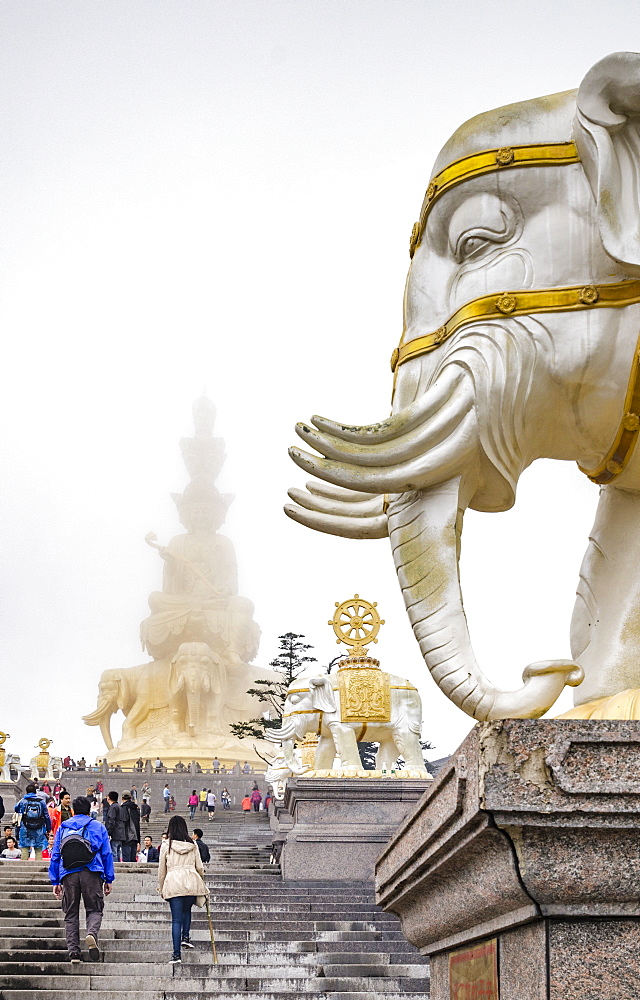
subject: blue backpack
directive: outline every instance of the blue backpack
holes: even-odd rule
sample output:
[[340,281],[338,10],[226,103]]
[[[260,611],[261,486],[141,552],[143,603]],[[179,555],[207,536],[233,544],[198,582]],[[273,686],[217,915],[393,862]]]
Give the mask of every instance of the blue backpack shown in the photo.
[[35,798],[25,799],[25,805],[22,812],[22,821],[25,827],[29,830],[38,830],[43,824],[43,805],[42,800]]

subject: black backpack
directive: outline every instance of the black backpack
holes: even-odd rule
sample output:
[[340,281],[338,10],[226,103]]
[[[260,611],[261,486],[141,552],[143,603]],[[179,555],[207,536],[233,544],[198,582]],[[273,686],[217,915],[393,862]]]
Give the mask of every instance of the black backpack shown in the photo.
[[43,814],[43,804],[41,800],[36,798],[25,799],[25,805],[22,812],[22,821],[25,827],[29,830],[38,830],[43,824],[44,817]]
[[96,855],[97,851],[93,849],[85,833],[91,820],[79,830],[70,829],[66,830],[62,827],[61,836],[61,856],[63,865],[66,870],[83,867],[91,863]]

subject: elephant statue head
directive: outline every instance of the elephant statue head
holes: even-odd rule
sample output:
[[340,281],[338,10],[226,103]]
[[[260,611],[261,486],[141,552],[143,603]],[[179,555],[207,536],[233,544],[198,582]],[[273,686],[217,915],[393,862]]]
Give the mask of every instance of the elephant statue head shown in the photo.
[[287,693],[280,728],[266,729],[265,738],[272,742],[281,744],[283,757],[293,773],[299,773],[300,766],[294,755],[294,742],[301,742],[309,731],[319,731],[323,712],[335,712],[337,707],[330,679],[325,675],[319,676],[301,676],[291,685]]
[[[550,708],[566,684],[576,687],[578,703],[640,686],[640,630],[628,624],[640,613],[639,534],[640,449],[634,453],[640,422],[640,58],[636,53],[615,53],[598,62],[576,90],[528,101],[478,115],[455,132],[438,155],[410,244],[411,263],[405,291],[403,332],[392,356],[393,395],[391,416],[362,427],[315,417],[296,431],[315,454],[293,447],[290,453],[296,464],[322,481],[289,492],[295,504],[284,508],[291,518],[317,530],[354,538],[389,537],[406,608],[427,667],[440,688],[461,709],[477,720],[540,716]],[[500,692],[485,678],[474,658],[460,592],[458,561],[464,510],[501,512],[513,506],[519,475],[538,458],[573,460],[602,489],[598,517],[582,573],[572,628],[572,660],[548,660],[526,666],[521,689]]]
[[169,677],[169,688],[172,701],[174,718],[180,730],[186,732],[192,737],[198,735],[204,728],[211,695],[219,695],[221,688],[219,676],[220,659],[205,642],[187,642],[181,644],[171,662]]
[[98,704],[94,711],[82,717],[85,724],[92,726],[99,725],[103,739],[108,750],[112,750],[114,746],[110,728],[111,716],[121,709],[126,712],[129,706],[128,686],[125,672],[114,669],[104,671],[99,681]]

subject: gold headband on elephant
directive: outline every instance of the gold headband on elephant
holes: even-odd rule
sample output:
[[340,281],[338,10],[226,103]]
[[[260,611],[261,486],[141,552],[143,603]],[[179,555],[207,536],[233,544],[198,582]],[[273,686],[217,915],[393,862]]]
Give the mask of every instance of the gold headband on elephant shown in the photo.
[[[565,287],[541,290],[525,290],[482,296],[462,306],[437,330],[401,345],[394,350],[391,359],[391,368],[395,375],[399,366],[410,360],[435,350],[464,325],[474,322],[541,313],[574,311],[597,308],[619,308],[640,302],[640,278],[615,283]],[[596,483],[604,486],[617,478],[627,465],[635,446],[640,428],[640,337],[635,352],[625,398],[622,418],[612,445],[599,465],[593,469],[578,468]]]
[[531,314],[572,311],[596,308],[618,308],[640,302],[640,279],[631,279],[615,283],[568,286],[548,289],[511,291],[482,296],[472,300],[461,307],[437,330],[400,345],[394,349],[391,358],[392,373],[405,362],[436,349],[463,326],[473,322],[501,319]]
[[428,215],[432,207],[442,194],[469,178],[516,167],[555,166],[571,164],[581,162],[574,142],[570,142],[520,145],[487,150],[462,158],[448,165],[431,180],[427,189],[421,210],[419,222],[414,223],[410,240],[410,258],[420,245]]

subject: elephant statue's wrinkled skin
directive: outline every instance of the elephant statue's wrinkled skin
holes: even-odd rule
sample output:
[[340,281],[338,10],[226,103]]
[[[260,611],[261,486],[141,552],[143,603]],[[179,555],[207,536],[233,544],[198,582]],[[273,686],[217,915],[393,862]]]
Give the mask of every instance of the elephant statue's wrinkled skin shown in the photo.
[[281,728],[265,730],[267,739],[281,743],[284,759],[295,774],[296,764],[293,748],[294,741],[301,742],[308,731],[317,732],[320,737],[313,766],[316,770],[333,768],[334,758],[339,757],[342,769],[360,770],[362,766],[357,746],[357,739],[380,743],[375,767],[391,769],[399,756],[404,757],[407,767],[426,772],[420,742],[422,711],[420,695],[406,679],[389,674],[391,705],[390,722],[345,722],[341,721],[340,692],[334,684],[335,678],[324,675],[298,678],[291,684],[286,697]]
[[[640,447],[633,451],[625,467],[611,460],[612,484],[603,486],[597,516],[582,569],[571,633],[572,660],[551,660],[527,666],[520,691],[500,692],[482,674],[472,651],[459,585],[458,558],[464,510],[504,511],[514,503],[518,477],[537,458],[576,460],[583,470],[593,470],[606,459],[623,420],[638,420],[624,405],[640,329],[640,305],[510,314],[508,296],[501,315],[469,322],[396,368],[391,416],[367,427],[349,426],[318,417],[297,427],[298,435],[319,455],[291,448],[294,462],[323,481],[289,493],[298,505],[285,508],[290,517],[317,530],[355,538],[389,536],[398,577],[416,639],[433,678],[455,704],[477,720],[540,716],[551,707],[566,683],[575,687],[578,706],[640,686]],[[508,160],[516,146],[574,142],[578,154],[571,163],[500,170],[498,158],[489,172],[471,176],[442,193],[429,210],[415,250],[406,285],[402,345],[441,331],[457,309],[485,295],[502,301],[503,292],[576,286],[593,297],[593,288],[640,277],[640,54],[617,52],[591,68],[578,90],[525,102],[480,115],[460,128],[438,154],[433,177],[451,164],[488,149]]]

